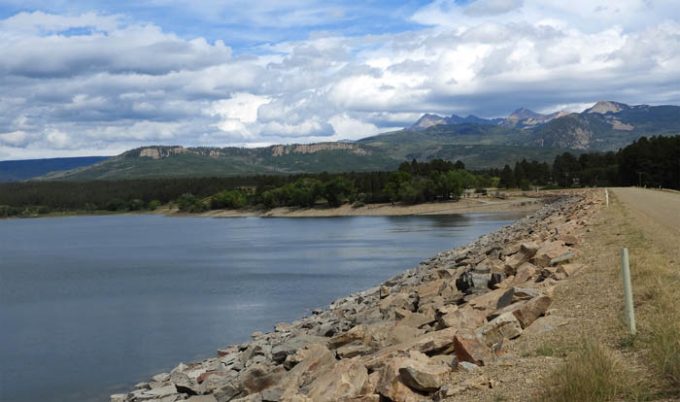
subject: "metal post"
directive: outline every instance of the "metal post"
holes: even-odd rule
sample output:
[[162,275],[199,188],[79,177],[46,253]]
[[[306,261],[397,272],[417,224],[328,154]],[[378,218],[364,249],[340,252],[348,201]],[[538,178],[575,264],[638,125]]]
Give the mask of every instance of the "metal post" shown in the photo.
[[629,254],[627,248],[623,248],[621,252],[622,272],[623,276],[624,288],[625,312],[628,323],[629,331],[631,335],[636,335],[636,328],[634,311],[632,289],[631,278],[629,264]]
[[609,204],[609,196],[608,191],[606,188],[605,191],[606,205],[608,208]]

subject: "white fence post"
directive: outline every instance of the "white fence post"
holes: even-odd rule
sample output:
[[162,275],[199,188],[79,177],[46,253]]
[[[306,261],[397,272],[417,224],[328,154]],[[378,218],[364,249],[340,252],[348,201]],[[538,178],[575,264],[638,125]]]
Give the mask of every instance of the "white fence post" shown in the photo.
[[622,270],[624,286],[625,312],[628,324],[630,335],[636,335],[636,327],[634,310],[632,288],[629,264],[629,254],[627,248],[623,248],[621,252],[621,256]]
[[605,193],[606,205],[608,208],[609,204],[609,198],[608,189],[605,189]]

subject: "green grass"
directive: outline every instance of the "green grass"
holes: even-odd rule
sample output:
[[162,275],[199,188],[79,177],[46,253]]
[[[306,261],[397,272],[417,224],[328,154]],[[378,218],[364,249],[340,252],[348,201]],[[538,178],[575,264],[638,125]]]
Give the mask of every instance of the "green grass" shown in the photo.
[[548,402],[599,402],[623,400],[628,401],[641,400],[642,388],[634,376],[614,355],[609,349],[593,340],[584,338],[580,341],[579,348],[568,355],[564,363],[548,377],[544,391],[538,400]]

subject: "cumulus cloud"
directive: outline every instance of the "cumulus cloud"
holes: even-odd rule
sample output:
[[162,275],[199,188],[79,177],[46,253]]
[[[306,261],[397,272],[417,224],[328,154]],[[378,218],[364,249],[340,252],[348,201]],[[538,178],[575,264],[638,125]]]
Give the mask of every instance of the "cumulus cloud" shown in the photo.
[[[331,31],[310,33],[306,38],[268,43],[257,48],[233,50],[228,41],[183,36],[127,15],[19,13],[0,22],[0,154],[11,157],[83,154],[111,154],[136,146],[158,143],[225,146],[355,139],[411,124],[424,112],[468,114],[496,117],[523,105],[545,112],[566,108],[572,111],[601,98],[633,103],[680,103],[680,27],[678,11],[669,0],[574,0],[567,3],[544,0],[479,0],[462,3],[446,0],[435,0],[405,18],[421,25],[397,32],[351,35]],[[295,0],[287,0],[282,7],[291,12],[284,18],[307,18],[293,12],[301,7]],[[336,10],[341,21],[348,9],[332,4],[326,8],[314,3],[329,14]],[[282,10],[271,4],[261,3],[259,15]],[[224,10],[224,5],[200,1],[198,8]],[[308,19],[307,26],[331,17],[322,13]],[[161,5],[179,7],[182,1],[157,0]]]

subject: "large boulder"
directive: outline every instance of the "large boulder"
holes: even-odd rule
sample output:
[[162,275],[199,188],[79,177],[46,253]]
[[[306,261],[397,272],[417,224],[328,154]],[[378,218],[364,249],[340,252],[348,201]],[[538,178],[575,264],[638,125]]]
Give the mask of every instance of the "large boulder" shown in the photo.
[[190,378],[186,373],[181,371],[176,370],[171,373],[169,380],[173,384],[174,384],[178,392],[185,393],[192,395],[203,393],[203,388],[197,381]]
[[352,398],[360,396],[364,391],[369,378],[366,367],[354,360],[345,360],[339,362],[333,366],[318,374],[311,384],[305,387],[307,389],[306,396],[312,400],[318,402],[331,402],[340,400],[346,398]]
[[516,270],[516,272],[512,282],[514,284],[522,284],[536,279],[540,270],[540,269],[533,264],[529,263],[530,262],[525,262],[519,266]]
[[376,389],[377,393],[391,401],[396,402],[418,402],[428,399],[415,392],[401,381],[399,369],[407,364],[408,358],[404,357],[395,357],[387,362],[383,368]]
[[405,342],[383,348],[372,355],[364,357],[362,360],[366,367],[373,371],[382,368],[388,361],[409,351],[413,350],[431,355],[436,354],[445,354],[453,352],[453,341],[457,331],[454,327],[444,329],[427,333]]
[[519,322],[522,328],[526,328],[530,325],[537,319],[545,314],[552,302],[552,298],[547,295],[540,295],[518,306],[512,313]]
[[218,402],[226,402],[230,401],[240,395],[242,391],[240,384],[234,379],[224,384],[213,392],[213,396],[217,399]]
[[274,366],[274,367],[262,364],[255,364],[246,369],[241,375],[240,378],[242,389],[248,394],[258,393],[280,382],[286,372],[284,368],[280,366]]
[[281,363],[284,362],[287,356],[293,354],[298,350],[310,344],[318,343],[321,344],[325,344],[328,342],[328,338],[309,335],[302,335],[288,339],[282,343],[271,348],[271,352],[272,360],[277,363]]
[[362,343],[367,343],[371,340],[371,335],[366,325],[360,324],[356,325],[349,330],[335,336],[328,341],[328,347],[332,349],[338,348],[349,343],[357,342]]
[[328,348],[320,344],[311,344],[300,350],[296,354],[300,360],[283,378],[279,383],[282,388],[281,395],[282,400],[291,400],[294,396],[299,394],[300,387],[304,384],[309,384],[316,375],[326,369],[333,366],[336,362],[334,355]]
[[494,356],[490,348],[479,340],[475,333],[471,331],[460,331],[454,338],[454,351],[457,361],[473,363],[480,366],[487,364],[493,360]]
[[414,328],[419,328],[423,326],[431,323],[435,321],[434,316],[429,316],[421,313],[417,313],[411,312],[407,310],[396,310],[395,313],[398,320],[398,325],[402,325]]
[[522,331],[522,327],[519,321],[512,312],[507,312],[497,317],[485,324],[477,330],[477,334],[482,341],[488,346],[492,346],[501,342],[505,339],[513,339],[521,335]]
[[472,270],[468,270],[458,277],[455,283],[457,289],[465,294],[470,294],[483,292],[489,290],[489,283],[491,279],[491,273],[477,273]]
[[415,311],[418,304],[419,298],[417,293],[398,292],[400,293],[393,293],[379,301],[379,310],[383,317],[387,319],[394,319],[394,311],[398,309],[402,309],[410,311]]
[[416,360],[412,359],[408,359],[403,362],[399,369],[400,381],[412,389],[420,392],[429,393],[436,391],[441,387],[449,370],[445,366]]
[[572,249],[564,245],[563,241],[548,241],[550,242],[543,243],[536,253],[532,259],[533,264],[543,267],[549,267],[552,260],[556,258],[565,254],[569,253]]
[[519,251],[511,255],[505,259],[505,273],[508,275],[515,275],[519,267],[523,264],[529,261],[536,253],[539,249],[539,247],[536,243],[532,242],[527,242],[520,245]]
[[477,310],[468,305],[437,317],[437,322],[441,328],[468,329],[474,329],[483,324],[486,320],[486,316],[483,311]]
[[420,299],[428,299],[433,297],[439,295],[440,291],[446,286],[446,280],[442,279],[434,280],[427,281],[417,286],[415,290],[418,295]]

